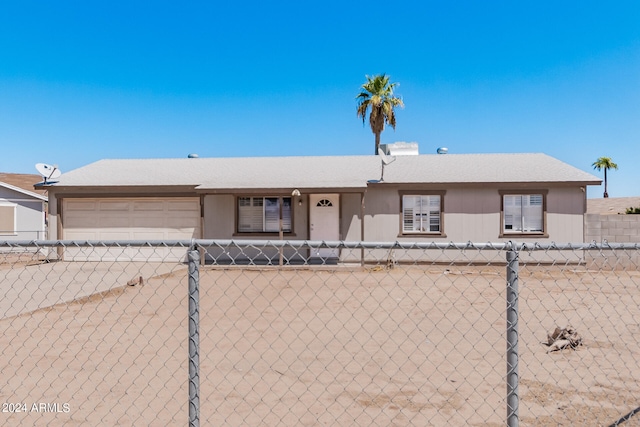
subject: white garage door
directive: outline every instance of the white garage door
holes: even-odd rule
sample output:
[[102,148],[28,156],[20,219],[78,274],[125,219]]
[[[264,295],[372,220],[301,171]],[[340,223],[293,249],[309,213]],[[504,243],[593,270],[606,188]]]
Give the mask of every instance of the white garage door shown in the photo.
[[[64,199],[63,204],[63,238],[69,240],[181,240],[195,238],[200,238],[200,203],[198,198],[84,198],[80,199]],[[92,249],[79,248],[65,250],[65,260],[90,261],[137,260],[135,261],[180,261],[185,259],[186,249],[152,248]]]

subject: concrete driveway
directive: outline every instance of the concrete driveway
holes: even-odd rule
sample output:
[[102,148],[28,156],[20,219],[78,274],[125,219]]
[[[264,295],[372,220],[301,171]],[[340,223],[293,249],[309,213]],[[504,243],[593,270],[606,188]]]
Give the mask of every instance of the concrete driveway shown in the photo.
[[186,282],[187,266],[181,263],[106,262],[64,262],[60,261],[33,265],[16,264],[0,265],[0,288],[2,295],[0,302],[0,318],[12,317],[36,310],[70,302],[127,286],[127,282],[140,277],[145,281],[151,278],[175,272],[183,272]]

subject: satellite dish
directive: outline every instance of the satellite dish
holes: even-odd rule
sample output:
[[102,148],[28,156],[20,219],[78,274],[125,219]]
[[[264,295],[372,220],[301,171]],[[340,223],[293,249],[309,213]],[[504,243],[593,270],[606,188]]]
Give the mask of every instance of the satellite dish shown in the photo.
[[57,165],[51,165],[43,163],[37,163],[35,166],[36,170],[42,175],[44,180],[43,183],[39,183],[35,185],[41,185],[39,184],[45,185],[54,183],[51,179],[58,179],[61,175],[61,171],[59,170]]
[[396,160],[395,156],[387,156],[381,148],[378,148],[378,154],[380,157],[382,161],[383,165],[387,165],[391,163]]
[[437,154],[447,154],[448,152],[448,148],[444,147],[441,147],[437,149]]
[[380,156],[382,163],[381,173],[381,177],[379,181],[377,182],[383,182],[384,180],[384,167],[389,164],[395,161],[397,157],[393,156],[387,156],[382,149],[379,146],[378,151],[378,155]]

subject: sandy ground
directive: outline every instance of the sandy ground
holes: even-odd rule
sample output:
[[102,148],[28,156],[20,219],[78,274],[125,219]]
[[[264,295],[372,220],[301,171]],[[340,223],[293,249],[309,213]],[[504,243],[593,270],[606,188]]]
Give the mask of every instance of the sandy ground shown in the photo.
[[[348,270],[202,269],[200,297],[201,425],[251,426],[256,425],[381,425],[466,425],[493,426],[506,425],[505,267],[408,267],[391,269]],[[188,425],[188,310],[186,269],[181,265],[147,279],[143,286],[111,286],[101,293],[0,320],[2,419],[3,425]],[[640,406],[640,272],[607,273],[523,268],[520,275],[520,425],[611,425]],[[585,346],[549,354],[541,343],[555,326],[572,325],[584,337]],[[101,282],[108,274],[83,276],[76,270],[75,281]],[[640,413],[626,421],[625,426],[640,426]],[[16,276],[36,276],[32,265]],[[5,269],[0,271],[4,288],[8,283]]]
[[144,279],[163,275],[176,270],[187,270],[184,265],[177,263],[111,262],[94,262],[80,263],[48,262],[35,258],[31,255],[15,258],[15,261],[10,263],[12,255],[0,255],[0,288],[2,295],[0,302],[0,317],[11,317],[70,301],[81,301],[85,298],[120,288],[128,282],[140,277]]

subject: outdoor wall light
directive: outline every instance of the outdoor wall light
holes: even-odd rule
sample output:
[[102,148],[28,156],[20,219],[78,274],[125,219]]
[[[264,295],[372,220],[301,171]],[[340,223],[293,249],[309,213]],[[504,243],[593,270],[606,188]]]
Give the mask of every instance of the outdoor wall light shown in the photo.
[[301,194],[299,190],[298,189],[294,189],[291,194],[293,198],[294,197],[299,197],[298,201],[298,205],[301,206],[302,206],[302,199],[300,198]]

